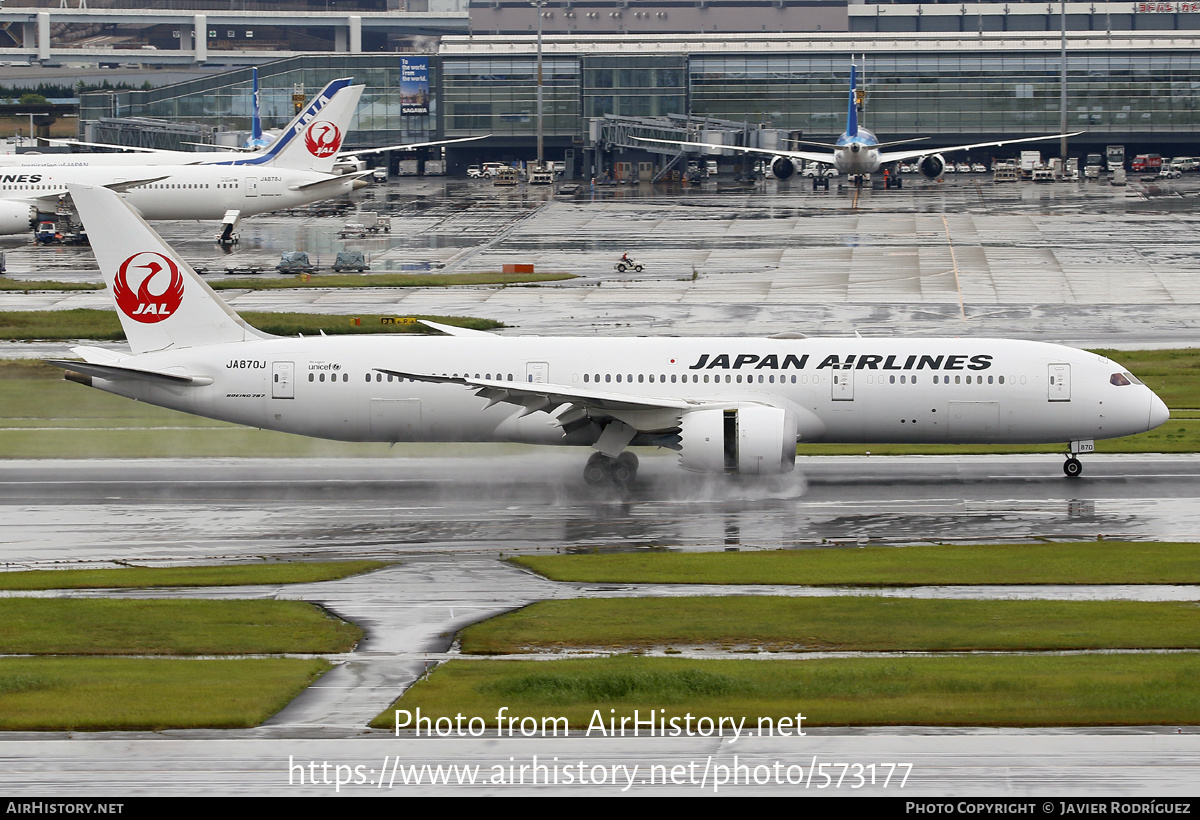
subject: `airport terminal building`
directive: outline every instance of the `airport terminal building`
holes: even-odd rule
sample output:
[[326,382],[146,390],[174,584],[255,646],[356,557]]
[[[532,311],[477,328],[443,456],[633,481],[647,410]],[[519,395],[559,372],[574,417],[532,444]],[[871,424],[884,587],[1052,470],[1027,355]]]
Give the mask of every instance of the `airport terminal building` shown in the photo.
[[[599,153],[636,154],[640,149],[618,136],[627,122],[665,134],[707,135],[706,141],[743,142],[757,128],[778,138],[829,140],[843,131],[849,64],[857,63],[867,93],[862,123],[886,141],[929,136],[931,146],[1059,132],[1061,118],[1062,18],[1039,3],[849,4],[817,0],[585,3],[564,0],[542,6],[543,129],[547,157],[570,160],[582,174]],[[294,100],[313,93],[332,78],[350,76],[366,84],[351,147],[481,135],[488,138],[446,151],[453,172],[474,161],[532,159],[537,135],[537,10],[523,2],[472,5],[472,33],[441,36],[423,53],[326,53],[291,57],[260,66],[264,127],[279,127],[292,115]],[[1087,132],[1070,143],[1073,154],[1120,142],[1131,153],[1195,154],[1200,124],[1200,3],[1066,3],[1067,129]],[[84,136],[96,140],[115,118],[142,117],[193,123],[214,132],[249,128],[251,75],[246,68],[146,91],[84,94],[79,115]],[[693,18],[711,12],[710,30],[685,32],[666,29],[705,25]],[[425,83],[423,105],[413,105],[412,77]],[[737,24],[751,33],[723,31]]]

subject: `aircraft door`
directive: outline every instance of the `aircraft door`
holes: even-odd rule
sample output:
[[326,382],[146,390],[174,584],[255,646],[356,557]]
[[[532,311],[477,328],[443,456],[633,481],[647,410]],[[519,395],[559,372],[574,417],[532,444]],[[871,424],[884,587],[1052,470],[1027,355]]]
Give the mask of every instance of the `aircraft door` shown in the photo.
[[1048,401],[1071,401],[1071,395],[1070,364],[1049,364],[1048,369]]
[[532,383],[546,383],[549,381],[548,372],[548,363],[544,362],[527,362],[527,382]]
[[831,381],[832,399],[835,401],[852,401],[854,398],[854,371],[848,370],[843,371],[831,371]]
[[248,177],[245,182],[245,197],[258,197],[258,178]]
[[294,399],[294,362],[272,362],[272,399]]

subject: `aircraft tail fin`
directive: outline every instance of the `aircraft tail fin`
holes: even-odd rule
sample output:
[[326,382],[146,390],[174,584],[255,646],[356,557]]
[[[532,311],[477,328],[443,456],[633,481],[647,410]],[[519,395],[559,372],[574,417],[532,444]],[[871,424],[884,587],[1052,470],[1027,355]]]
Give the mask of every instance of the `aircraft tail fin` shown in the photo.
[[116,193],[103,187],[67,184],[68,191],[89,235],[94,253],[116,307],[118,317],[134,354],[176,348],[186,348],[272,337],[249,325],[221,299],[181,257]]
[[276,140],[264,151],[253,156],[216,164],[274,167],[331,174],[344,138],[351,128],[358,102],[365,86],[361,85],[353,86],[349,77],[332,81],[292,120]]
[[253,85],[252,110],[252,120],[250,146],[259,147],[263,145],[263,136],[261,124],[260,109],[260,97],[257,68],[252,68]]
[[851,64],[849,96],[847,120],[845,135],[851,137],[857,136],[858,130],[858,106],[856,80],[856,66]]

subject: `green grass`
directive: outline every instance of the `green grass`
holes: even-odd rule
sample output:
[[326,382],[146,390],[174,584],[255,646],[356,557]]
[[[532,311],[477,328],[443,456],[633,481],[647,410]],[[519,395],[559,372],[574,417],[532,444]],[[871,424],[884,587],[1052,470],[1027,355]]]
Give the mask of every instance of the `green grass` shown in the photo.
[[1200,608],[1194,602],[930,600],[866,597],[795,598],[754,596],[730,597],[546,600],[465,628],[459,635],[464,654],[507,654],[568,648],[625,650],[658,647],[714,647],[771,651],[987,651],[1095,649],[1200,648]]
[[71,282],[15,279],[7,276],[0,276],[0,291],[16,291],[20,292],[43,291],[67,291],[100,290],[104,289],[105,284],[96,282]]
[[349,561],[259,563],[238,565],[159,568],[155,567],[132,567],[107,569],[43,570],[0,572],[0,590],[22,590],[192,587],[308,583],[339,579],[376,570],[392,565],[383,561],[358,560]]
[[1153,390],[1174,412],[1175,408],[1200,409],[1200,348],[1127,351],[1102,349],[1092,351],[1122,364]]
[[338,653],[351,651],[364,634],[359,628],[305,602],[262,600],[96,599],[28,598],[0,598],[0,654],[151,655],[265,654],[270,653]]
[[270,289],[345,288],[379,287],[398,288],[430,288],[454,286],[500,285],[505,286],[569,280],[578,277],[564,272],[556,272],[510,274],[498,272],[447,274],[405,273],[363,274],[312,274],[306,281],[299,278],[247,278],[206,280],[214,290],[233,289],[265,290]]
[[[0,311],[0,339],[24,341],[35,340],[69,340],[82,339],[112,341],[125,339],[116,312],[111,310],[74,309],[58,311]],[[316,335],[323,332],[327,335],[398,333],[432,334],[436,332],[420,324],[383,324],[379,314],[357,316],[295,313],[273,313],[245,312],[240,314],[249,324],[265,332],[279,336]],[[492,330],[505,326],[499,322],[471,317],[445,316],[418,316],[409,318],[426,319],[454,326],[480,330]],[[358,318],[360,325],[352,324],[351,318]]]
[[0,658],[0,730],[158,730],[172,728],[243,728],[262,724],[332,667],[325,660],[280,658],[227,660],[104,658]]
[[388,730],[396,724],[393,709],[420,710],[423,717],[479,716],[493,726],[499,706],[509,706],[508,717],[567,717],[574,736],[581,736],[594,718],[631,717],[637,708],[643,721],[652,709],[659,719],[698,717],[747,719],[746,728],[757,729],[760,716],[774,719],[803,713],[805,726],[884,725],[1046,726],[1189,725],[1200,723],[1200,657],[1193,655],[1109,655],[1101,656],[1022,656],[863,658],[794,661],[712,660],[622,657],[580,660],[489,662],[454,661],[438,667],[427,680],[420,681],[371,724]]
[[1000,545],[924,545],[899,548],[822,549],[727,553],[633,553],[515,557],[509,560],[554,580],[593,583],[775,584],[862,586],[897,586],[943,584],[1200,584],[1200,543],[1101,542]]

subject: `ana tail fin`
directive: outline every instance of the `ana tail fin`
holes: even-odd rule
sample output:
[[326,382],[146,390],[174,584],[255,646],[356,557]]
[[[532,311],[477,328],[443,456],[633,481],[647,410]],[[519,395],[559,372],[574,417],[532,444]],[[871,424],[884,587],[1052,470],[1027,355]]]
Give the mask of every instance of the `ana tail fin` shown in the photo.
[[849,98],[846,130],[845,135],[851,137],[857,136],[858,131],[857,110],[856,66],[851,63]]
[[262,140],[263,136],[262,132],[260,112],[260,98],[257,67],[252,68],[253,85],[251,137],[250,146],[259,147],[263,144]]
[[221,165],[252,165],[327,173],[331,174],[344,138],[351,128],[358,102],[365,86],[352,86],[349,78],[343,78],[331,82],[292,120],[276,140],[263,152],[252,157],[214,164]]
[[272,337],[255,329],[238,316],[162,238],[114,192],[102,187],[68,184],[67,189],[88,233],[95,256],[117,309],[118,316],[131,348],[135,354],[174,348],[184,348]]

